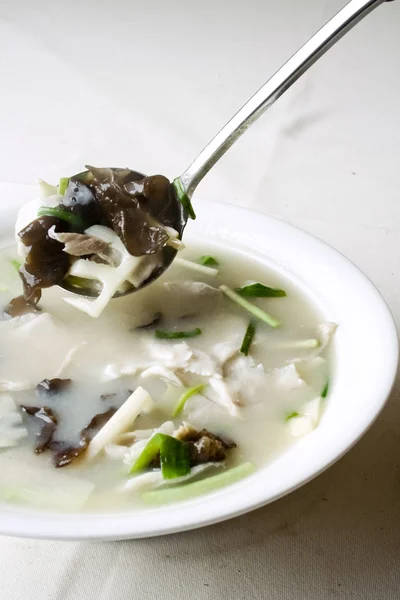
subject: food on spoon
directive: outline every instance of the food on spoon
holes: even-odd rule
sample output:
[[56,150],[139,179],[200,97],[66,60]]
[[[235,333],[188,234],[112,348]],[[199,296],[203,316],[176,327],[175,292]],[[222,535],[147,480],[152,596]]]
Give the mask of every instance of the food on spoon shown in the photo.
[[6,311],[13,317],[37,310],[42,289],[62,284],[73,291],[89,290],[89,294],[99,298],[93,301],[72,299],[71,304],[97,318],[114,294],[123,293],[130,289],[139,287],[157,273],[171,257],[171,252],[182,247],[179,238],[182,228],[184,209],[177,198],[174,186],[162,175],[146,177],[129,169],[99,168],[88,166],[87,171],[69,178],[61,179],[58,188],[41,183],[43,198],[40,204],[25,205],[21,210],[17,221],[16,232],[19,242],[19,250],[25,261],[18,270],[23,284],[23,296],[12,299]]

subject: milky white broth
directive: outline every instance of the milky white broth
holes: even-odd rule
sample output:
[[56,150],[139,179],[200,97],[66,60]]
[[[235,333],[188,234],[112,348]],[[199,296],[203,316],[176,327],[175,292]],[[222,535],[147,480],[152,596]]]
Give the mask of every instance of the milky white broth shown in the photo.
[[[250,353],[266,372],[289,364],[295,359],[307,359],[318,351],[290,347],[290,342],[316,337],[316,327],[326,320],[305,295],[289,280],[260,263],[223,246],[201,244],[186,249],[179,255],[196,262],[202,254],[217,257],[219,273],[217,277],[201,274],[175,262],[158,281],[137,293],[111,301],[100,317],[95,319],[69,305],[61,299],[67,293],[59,288],[45,289],[39,307],[60,320],[56,334],[51,326],[25,336],[24,343],[12,341],[13,336],[1,330],[5,322],[0,322],[0,380],[31,381],[33,389],[10,393],[17,405],[50,406],[58,415],[57,439],[77,442],[80,432],[96,414],[104,412],[112,406],[118,409],[130,391],[140,385],[150,393],[159,408],[148,415],[140,416],[130,430],[151,428],[171,419],[171,413],[184,389],[168,385],[157,377],[143,378],[138,374],[103,382],[106,365],[118,366],[143,359],[145,343],[163,345],[169,351],[174,345],[185,342],[191,347],[210,352],[217,343],[237,340],[240,344],[251,316],[226,297],[185,299],[180,293],[166,301],[164,287],[165,282],[202,281],[216,287],[224,283],[233,289],[249,281],[259,281],[269,286],[284,289],[288,297],[249,299],[283,323],[276,330],[259,321]],[[129,477],[127,464],[102,454],[90,463],[84,457],[63,468],[57,469],[52,465],[50,452],[35,456],[33,451],[35,428],[32,418],[29,422],[29,435],[12,448],[0,452],[0,469],[17,469],[12,485],[3,486],[0,477],[0,496],[5,500],[32,504],[39,508],[75,511],[77,506],[64,499],[75,495],[75,479],[95,484],[82,510],[120,510],[143,507],[140,490],[117,491]],[[237,448],[228,453],[227,467],[250,461],[257,467],[271,461],[297,440],[290,431],[285,417],[294,411],[301,413],[305,403],[319,396],[331,372],[329,353],[325,349],[320,355],[328,360],[318,362],[317,368],[305,369],[306,384],[302,389],[276,395],[267,390],[259,402],[245,406],[242,420],[231,416],[224,407],[196,396],[188,401],[182,414],[174,420],[177,426],[184,420],[199,429],[204,428],[235,441]],[[49,400],[38,397],[33,387],[43,379],[54,377],[69,350],[79,347],[59,376],[72,379],[73,383],[69,390]],[[139,325],[147,324],[157,312],[163,313],[164,319],[157,327],[164,330],[189,330],[199,327],[203,334],[187,340],[155,340],[154,329],[135,329]],[[0,268],[6,275],[8,291],[0,291],[0,308],[5,307],[11,298],[20,293],[17,272],[13,274],[4,266],[16,252],[9,248],[2,251]],[[101,394],[115,394],[112,398],[100,399]],[[215,471],[205,471],[204,478],[213,475]]]

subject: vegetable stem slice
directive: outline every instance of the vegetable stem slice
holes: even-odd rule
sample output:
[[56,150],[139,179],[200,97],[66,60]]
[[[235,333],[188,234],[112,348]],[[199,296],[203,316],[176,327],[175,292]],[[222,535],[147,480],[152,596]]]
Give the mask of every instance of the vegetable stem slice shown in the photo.
[[190,218],[194,220],[197,218],[190,200],[183,188],[182,183],[179,177],[173,181],[173,186],[176,192],[178,198],[187,213]]
[[190,338],[195,337],[201,334],[201,329],[197,328],[190,331],[172,332],[157,330],[155,332],[155,336],[160,339],[179,339]]
[[250,322],[245,333],[240,350],[240,352],[246,356],[248,355],[249,351],[253,338],[255,334],[255,326],[253,322]]
[[182,411],[188,399],[197,394],[201,394],[204,389],[205,386],[206,385],[202,384],[188,389],[181,397],[178,402],[172,414],[173,418],[179,415]]
[[280,321],[275,318],[266,312],[256,306],[252,304],[232,290],[225,285],[221,285],[220,288],[223,293],[233,301],[241,306],[249,312],[255,317],[265,322],[274,328],[280,326]]
[[304,349],[314,349],[319,347],[320,345],[320,341],[314,338],[310,338],[312,339],[297,340],[297,341],[282,343],[281,347],[285,348]]
[[65,193],[69,184],[69,178],[61,178],[59,182],[58,191],[61,196],[65,195]]
[[215,266],[219,266],[219,264],[217,260],[212,256],[208,255],[205,255],[200,258],[200,264],[204,266],[208,266],[210,265]]
[[243,297],[285,297],[286,293],[284,290],[273,288],[266,286],[258,282],[256,282],[241,287],[236,289],[236,293]]
[[89,444],[86,454],[86,458],[90,460],[97,456],[104,448],[108,444],[119,434],[128,430],[140,413],[147,412],[153,408],[154,404],[151,397],[146,390],[139,386],[128,398],[124,403],[95,436]]
[[189,448],[187,444],[173,437],[161,433],[157,433],[151,438],[130,470],[130,475],[147,468],[156,457],[160,453],[161,470],[164,479],[171,479],[187,475],[190,471],[190,463]]
[[254,470],[254,464],[247,462],[225,471],[224,472],[202,480],[162,490],[157,490],[146,492],[142,495],[142,499],[146,502],[154,504],[159,504],[186,500],[195,496],[211,492],[225,485],[232,484],[241,479],[251,474]]
[[41,206],[38,211],[38,216],[50,216],[58,218],[68,222],[72,225],[85,229],[88,227],[87,223],[80,217],[71,212],[70,212],[59,207],[53,207]]

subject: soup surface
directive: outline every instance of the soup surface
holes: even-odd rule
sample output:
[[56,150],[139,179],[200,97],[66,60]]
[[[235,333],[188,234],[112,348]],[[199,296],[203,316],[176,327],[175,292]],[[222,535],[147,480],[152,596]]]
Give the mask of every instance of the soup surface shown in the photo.
[[[194,483],[211,481],[211,488],[231,481],[221,474],[233,473],[232,479],[273,460],[289,446],[317,426],[327,395],[327,383],[332,374],[329,342],[335,328],[293,283],[260,263],[222,245],[189,244],[162,277],[148,287],[130,295],[112,300],[98,318],[93,318],[62,300],[69,293],[59,288],[44,289],[38,312],[12,318],[4,314],[0,323],[0,498],[4,501],[63,511],[123,510],[145,508],[149,502],[167,502],[210,490]],[[188,475],[165,478],[170,463],[162,474],[162,441],[144,467],[138,463],[156,432],[184,441],[190,439],[195,454]],[[221,291],[221,285],[233,290],[255,281],[287,293],[275,297],[239,296],[274,317],[281,324],[273,328]],[[0,310],[22,291],[15,263],[16,251],[6,247],[0,253]],[[116,409],[138,401],[136,414],[128,412],[119,424]],[[199,268],[203,256],[207,257],[208,269]],[[210,454],[205,456],[204,440],[210,445]],[[104,429],[113,422],[114,433]]]

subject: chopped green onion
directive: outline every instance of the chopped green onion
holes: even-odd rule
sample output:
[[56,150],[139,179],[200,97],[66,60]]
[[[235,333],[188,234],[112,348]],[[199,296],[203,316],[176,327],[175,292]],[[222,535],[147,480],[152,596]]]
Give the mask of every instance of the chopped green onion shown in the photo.
[[160,339],[180,339],[196,337],[202,333],[198,327],[191,331],[170,332],[159,330],[155,330],[155,336]]
[[223,486],[232,484],[249,475],[254,471],[254,464],[247,462],[218,474],[201,480],[166,489],[160,490],[149,491],[142,494],[142,499],[146,502],[154,504],[160,504],[164,503],[182,501],[202,494],[211,492]]
[[246,356],[247,356],[254,336],[255,334],[255,325],[251,322],[250,322],[245,333],[240,350],[240,352]]
[[182,411],[188,399],[195,395],[200,394],[204,389],[205,385],[203,384],[188,389],[181,397],[178,402],[172,414],[173,418],[179,415]]
[[283,290],[269,287],[257,282],[249,284],[236,289],[236,293],[243,297],[285,297],[287,293]]
[[14,268],[18,271],[22,267],[22,263],[19,260],[15,259],[11,259],[10,261]]
[[220,288],[223,293],[233,301],[240,305],[254,316],[270,325],[272,327],[277,327],[280,325],[280,321],[275,318],[256,306],[252,304],[243,298],[225,285],[221,285]]
[[218,266],[219,264],[217,260],[212,256],[208,255],[205,255],[201,257],[200,260],[201,265],[207,266],[211,265]]
[[68,222],[73,225],[81,228],[86,229],[88,225],[81,217],[73,213],[63,209],[59,207],[53,207],[41,206],[38,211],[38,216],[52,216],[63,220]]
[[321,398],[326,398],[329,392],[329,381],[327,381],[321,393]]
[[151,462],[155,459],[158,453],[160,452],[161,444],[164,434],[158,433],[152,436],[143,450],[133,465],[130,470],[130,474],[138,472],[147,468]]
[[69,183],[69,178],[61,178],[59,182],[58,191],[59,195],[65,195],[65,193],[68,187]]
[[171,479],[187,475],[190,471],[190,460],[189,447],[186,443],[171,436],[165,436],[160,449],[161,470],[164,479]]
[[301,415],[296,411],[294,411],[289,413],[288,413],[285,419],[286,423],[287,422],[293,418],[298,417]]
[[173,186],[176,192],[178,198],[187,213],[190,218],[194,220],[197,218],[190,200],[184,189],[180,178],[178,176],[173,182]]
[[130,470],[130,474],[136,473],[148,467],[155,458],[160,454],[161,470],[164,479],[171,479],[187,475],[190,471],[190,463],[189,448],[186,443],[175,438],[161,433],[157,433],[151,438]]

